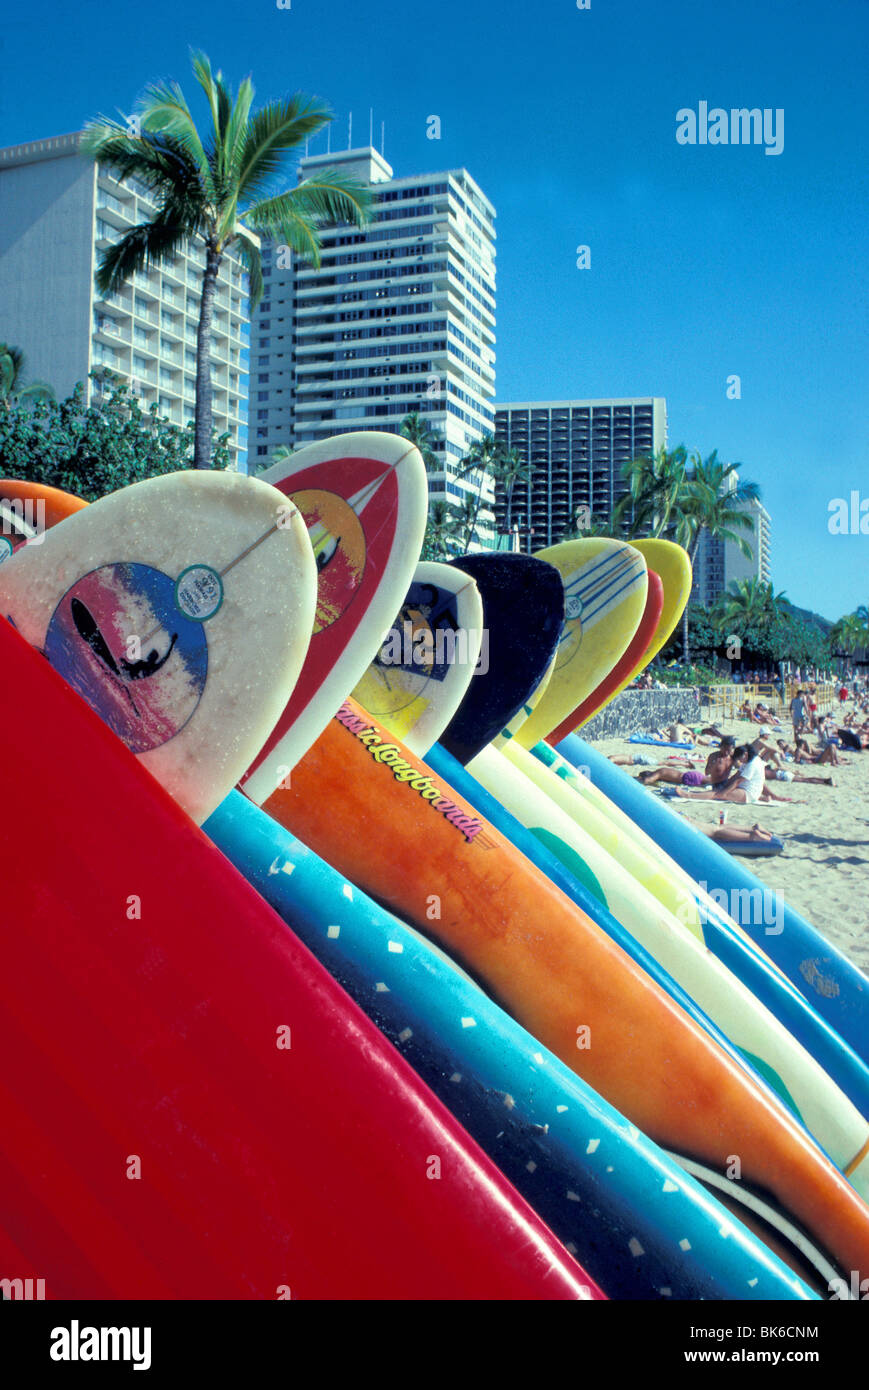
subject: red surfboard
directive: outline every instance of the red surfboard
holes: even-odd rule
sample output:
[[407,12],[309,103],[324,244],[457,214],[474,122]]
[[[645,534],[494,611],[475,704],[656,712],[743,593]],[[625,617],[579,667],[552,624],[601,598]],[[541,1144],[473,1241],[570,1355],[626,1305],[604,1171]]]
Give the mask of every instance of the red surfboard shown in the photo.
[[646,605],[637,630],[624,654],[596,689],[582,702],[578,708],[546,738],[553,747],[581,724],[591,717],[637,665],[652,641],[662,613],[664,598],[663,584],[660,578],[653,570],[649,570]]
[[239,785],[252,800],[261,805],[306,752],[368,669],[404,600],[418,562],[427,516],[427,483],[421,455],[406,438],[377,431],[361,431],[329,439],[307,447],[258,476],[291,498],[306,522],[318,566],[318,600],[314,630],[303,669],[280,720]]
[[599,1295],[593,1284],[347,995],[49,663],[0,619],[0,722],[27,757],[29,773],[0,803],[0,859],[4,866],[0,948],[0,1029],[5,1049],[0,1078],[0,1278],[43,1280],[46,1298],[143,1299],[421,1298],[570,1299]]

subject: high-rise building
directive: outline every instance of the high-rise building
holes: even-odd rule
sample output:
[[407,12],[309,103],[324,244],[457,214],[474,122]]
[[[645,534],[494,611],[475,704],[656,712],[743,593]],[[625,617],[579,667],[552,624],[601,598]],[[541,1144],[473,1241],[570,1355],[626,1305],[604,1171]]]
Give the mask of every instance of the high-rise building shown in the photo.
[[[189,242],[171,259],[132,276],[120,292],[103,297],[93,283],[100,252],[119,239],[127,228],[150,217],[155,207],[148,190],[134,178],[120,181],[79,152],[80,134],[71,134],[0,149],[0,321],[5,339],[23,349],[30,377],[46,379],[61,398],[83,381],[90,402],[99,389],[89,379],[90,370],[104,367],[134,388],[145,410],[156,402],[160,415],[181,426],[194,416],[197,331],[205,250]],[[222,261],[215,295],[211,345],[214,427],[218,434],[228,433],[232,465],[243,468],[247,449],[247,368],[248,346],[247,281],[241,264],[230,252]]]
[[[731,528],[751,548],[751,556],[745,556],[737,541],[713,537],[705,530],[701,535],[694,564],[694,578],[691,600],[707,607],[734,582],[752,578],[767,583],[771,581],[770,549],[771,539],[771,524],[769,514],[759,501],[749,500],[737,504],[751,520],[751,529]],[[732,488],[736,485],[736,477],[731,474]]]
[[[524,549],[529,536],[533,550],[555,543],[573,530],[578,515],[606,521],[617,501],[629,490],[623,476],[623,464],[666,446],[666,399],[658,397],[616,399],[512,402],[495,405],[496,441],[517,452],[530,471],[528,478],[513,486],[510,509],[511,525],[518,523]],[[507,516],[507,501],[499,488],[495,506],[497,527],[504,527]]]
[[[298,447],[338,433],[369,429],[398,432],[406,415],[416,412],[436,434],[437,465],[429,477],[431,494],[456,502],[482,485],[479,475],[459,480],[456,469],[472,441],[493,430],[495,311],[494,208],[465,169],[399,178],[378,152],[371,146],[303,158],[298,169],[300,180],[327,166],[366,182],[373,194],[370,222],[364,231],[347,224],[323,230],[321,265],[316,269],[274,242],[263,247],[264,294],[251,323],[250,471],[267,466],[277,446]],[[484,506],[493,499],[491,480],[482,483]],[[480,530],[481,537],[491,539],[491,516]]]

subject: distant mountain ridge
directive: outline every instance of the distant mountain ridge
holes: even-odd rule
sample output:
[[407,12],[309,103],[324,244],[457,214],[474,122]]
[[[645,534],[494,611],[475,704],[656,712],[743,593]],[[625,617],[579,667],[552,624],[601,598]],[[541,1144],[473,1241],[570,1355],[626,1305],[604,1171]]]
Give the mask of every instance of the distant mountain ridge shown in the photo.
[[816,612],[798,607],[785,598],[781,601],[780,606],[783,610],[789,611],[794,618],[801,620],[818,628],[825,636],[829,634],[835,624]]

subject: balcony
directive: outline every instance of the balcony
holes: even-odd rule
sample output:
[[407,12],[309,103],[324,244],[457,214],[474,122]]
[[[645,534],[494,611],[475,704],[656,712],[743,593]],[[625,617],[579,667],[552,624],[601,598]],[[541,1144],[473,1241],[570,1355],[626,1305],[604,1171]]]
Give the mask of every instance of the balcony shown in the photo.
[[108,315],[94,314],[93,331],[98,338],[108,338],[129,344],[130,338],[128,327],[120,321]]

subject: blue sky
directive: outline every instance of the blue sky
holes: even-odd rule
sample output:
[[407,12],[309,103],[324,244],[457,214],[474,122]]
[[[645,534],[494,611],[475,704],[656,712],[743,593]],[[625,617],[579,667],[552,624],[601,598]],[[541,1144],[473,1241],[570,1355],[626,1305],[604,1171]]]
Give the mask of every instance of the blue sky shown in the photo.
[[[336,114],[332,148],[347,146],[347,113],[353,111],[355,145],[367,138],[369,107],[374,107],[376,140],[385,121],[385,155],[398,175],[465,165],[498,211],[498,399],[655,394],[668,398],[669,440],[743,463],[743,475],[759,483],[773,522],[773,580],[793,601],[834,618],[869,600],[869,536],[828,534],[829,502],[856,489],[869,500],[869,365],[866,282],[869,99],[864,71],[869,15],[867,0],[730,0],[593,0],[585,11],[572,0],[438,0],[424,5],[387,0],[296,0],[284,11],[272,0],[194,0],[113,6],[82,0],[75,6],[16,6],[4,21],[1,41],[0,142],[9,144],[77,129],[88,116],[130,109],[148,79],[176,76],[190,91],[189,47],[201,46],[234,82],[250,71],[262,101],[299,89],[327,98]],[[772,156],[757,145],[679,145],[675,112],[699,104],[784,109],[784,149]],[[426,139],[426,117],[441,117],[441,140]],[[576,246],[591,247],[591,268],[576,269]],[[741,400],[725,397],[729,374],[741,377]]]

